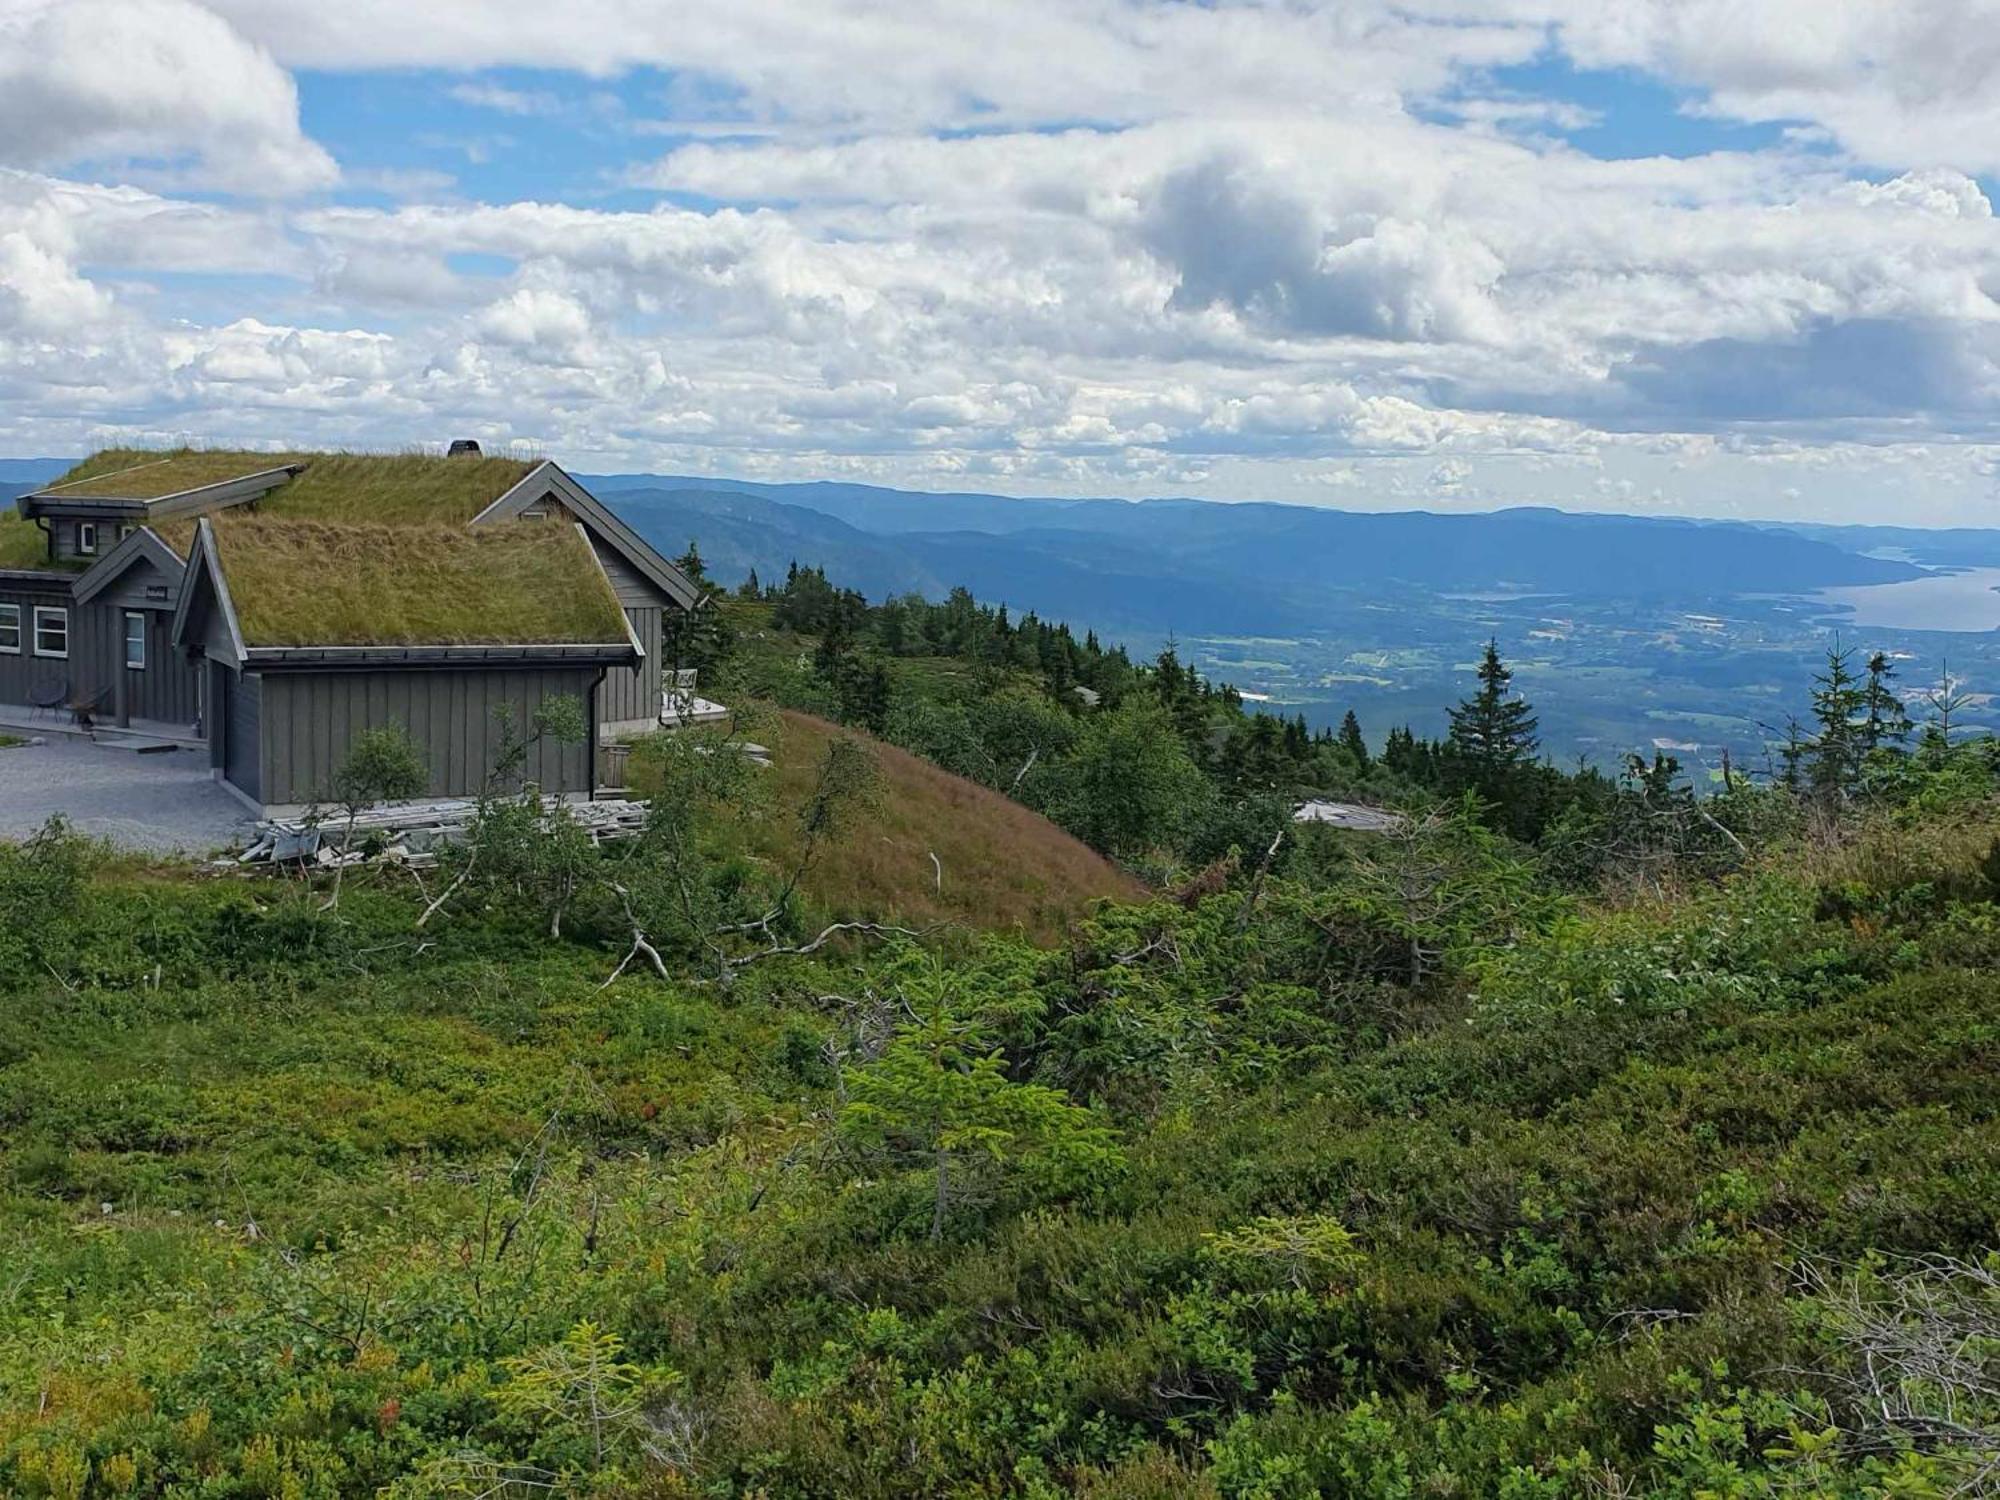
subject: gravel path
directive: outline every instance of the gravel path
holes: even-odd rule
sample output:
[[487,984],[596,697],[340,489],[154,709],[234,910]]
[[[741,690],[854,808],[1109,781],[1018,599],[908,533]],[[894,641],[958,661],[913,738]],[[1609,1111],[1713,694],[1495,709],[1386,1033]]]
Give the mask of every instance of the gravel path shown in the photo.
[[234,842],[249,831],[247,810],[210,778],[207,754],[197,749],[144,754],[73,738],[52,736],[43,744],[0,748],[0,840],[31,835],[54,812],[66,814],[78,830],[138,852],[205,854]]

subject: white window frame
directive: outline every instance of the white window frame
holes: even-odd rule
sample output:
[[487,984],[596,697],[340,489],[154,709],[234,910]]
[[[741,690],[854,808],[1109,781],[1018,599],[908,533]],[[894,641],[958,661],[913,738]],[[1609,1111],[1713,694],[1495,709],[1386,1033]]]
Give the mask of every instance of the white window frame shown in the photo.
[[79,555],[92,556],[97,553],[99,536],[97,523],[92,521],[79,521],[76,525],[76,544]]
[[[64,607],[42,606],[33,606],[33,656],[66,660],[69,655],[69,610]],[[62,636],[62,647],[58,650],[46,649],[43,645],[43,630],[45,617],[51,617],[60,621]]]
[[[144,611],[124,611],[124,666],[129,670],[145,670],[148,665],[148,635],[149,617]],[[131,628],[135,620],[139,626],[136,641]],[[137,661],[133,659],[133,647],[136,643],[138,650]]]
[[5,644],[4,636],[0,636],[0,654],[21,654],[24,648],[23,641],[22,608],[19,604],[0,603],[0,631],[11,630],[13,644]]

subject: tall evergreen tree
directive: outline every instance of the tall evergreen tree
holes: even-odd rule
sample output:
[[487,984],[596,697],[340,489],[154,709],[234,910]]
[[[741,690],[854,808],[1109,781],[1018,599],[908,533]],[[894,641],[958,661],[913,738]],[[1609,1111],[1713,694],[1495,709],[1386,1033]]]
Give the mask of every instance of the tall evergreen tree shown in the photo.
[[1499,796],[1515,772],[1532,760],[1538,745],[1538,723],[1528,702],[1511,691],[1512,672],[1501,659],[1495,639],[1490,639],[1477,673],[1480,689],[1449,712],[1448,749],[1472,787],[1488,798]]

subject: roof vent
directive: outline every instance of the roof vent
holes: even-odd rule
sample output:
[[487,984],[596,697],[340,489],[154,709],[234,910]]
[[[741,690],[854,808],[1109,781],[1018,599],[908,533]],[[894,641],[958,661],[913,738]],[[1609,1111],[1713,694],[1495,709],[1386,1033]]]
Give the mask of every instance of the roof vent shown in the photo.
[[447,457],[480,457],[482,452],[478,440],[462,438],[453,440],[449,444]]

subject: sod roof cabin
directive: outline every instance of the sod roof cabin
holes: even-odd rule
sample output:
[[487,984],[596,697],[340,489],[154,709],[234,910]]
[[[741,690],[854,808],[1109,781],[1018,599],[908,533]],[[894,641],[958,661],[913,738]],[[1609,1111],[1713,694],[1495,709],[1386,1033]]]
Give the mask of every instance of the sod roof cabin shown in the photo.
[[659,725],[667,709],[662,641],[666,615],[703,606],[699,588],[552,461],[480,455],[475,444],[454,444],[452,455],[106,449],[20,500],[0,521],[0,701],[97,722],[138,723],[204,742],[218,777],[259,808],[299,806],[323,795],[355,734],[390,723],[404,727],[431,761],[433,795],[471,794],[486,781],[509,720],[519,731],[551,696],[582,699],[592,731],[581,745],[536,744],[527,773],[550,790],[593,791],[600,741]]

